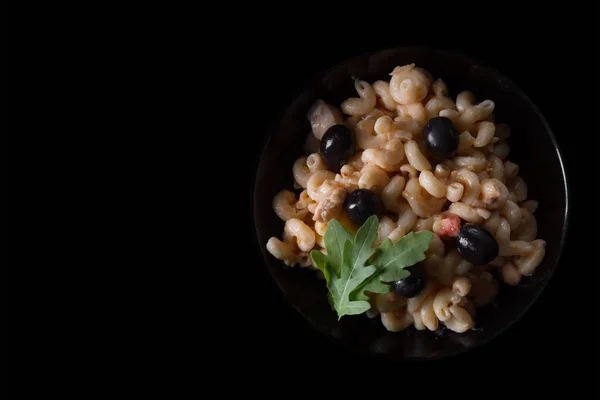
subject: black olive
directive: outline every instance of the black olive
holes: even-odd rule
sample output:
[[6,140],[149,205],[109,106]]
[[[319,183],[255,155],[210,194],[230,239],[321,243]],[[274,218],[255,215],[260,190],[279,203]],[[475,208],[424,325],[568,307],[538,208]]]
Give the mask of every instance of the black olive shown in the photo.
[[408,277],[401,280],[395,281],[393,284],[397,295],[400,296],[410,298],[417,296],[424,288],[426,284],[427,278],[426,274],[422,266],[416,265],[404,268],[410,272],[410,275]]
[[379,219],[383,216],[385,209],[382,201],[376,193],[366,189],[357,189],[350,193],[345,199],[344,206],[350,220],[358,225],[362,225],[367,219],[373,215],[376,215]]
[[345,125],[337,124],[339,125],[334,125],[327,129],[321,140],[320,147],[320,153],[329,170],[334,172],[338,172],[348,159],[354,154],[356,149],[354,136],[350,130]]
[[459,134],[451,120],[445,117],[435,117],[430,119],[424,127],[423,134],[426,146],[433,155],[440,158],[446,158],[454,156],[457,150],[459,141]]
[[483,265],[487,264],[497,257],[499,253],[499,246],[493,235],[479,225],[468,223],[462,225],[456,239],[456,247],[461,256],[467,261],[475,265]]

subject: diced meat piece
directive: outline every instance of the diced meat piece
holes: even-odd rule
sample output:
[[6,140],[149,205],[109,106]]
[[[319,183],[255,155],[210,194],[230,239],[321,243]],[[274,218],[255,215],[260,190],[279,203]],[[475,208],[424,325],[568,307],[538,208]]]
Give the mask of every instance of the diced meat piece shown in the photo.
[[313,103],[307,114],[307,118],[311,125],[312,131],[315,137],[320,140],[328,128],[334,125],[343,123],[343,118],[340,110],[324,102],[323,100],[319,99]]
[[319,203],[315,210],[313,220],[319,222],[328,223],[331,219],[338,218],[342,210],[343,206],[346,197],[347,191],[343,188],[336,188],[325,200]]

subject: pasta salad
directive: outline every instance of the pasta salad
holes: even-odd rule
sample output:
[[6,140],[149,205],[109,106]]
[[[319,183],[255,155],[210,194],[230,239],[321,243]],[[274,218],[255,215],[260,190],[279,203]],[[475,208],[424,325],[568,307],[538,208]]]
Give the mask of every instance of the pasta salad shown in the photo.
[[510,127],[494,120],[495,103],[492,99],[477,100],[472,92],[463,90],[453,100],[443,79],[435,79],[427,70],[408,64],[394,68],[389,79],[369,82],[353,78],[357,95],[336,106],[317,99],[306,113],[311,129],[303,146],[303,154],[293,165],[294,188],[283,188],[273,199],[273,210],[285,224],[281,238],[273,237],[265,244],[268,252],[287,266],[312,269],[327,284],[330,304],[339,316],[363,314],[378,319],[388,331],[401,331],[413,326],[418,330],[436,331],[441,326],[459,333],[473,329],[477,309],[491,302],[499,292],[499,279],[509,285],[517,285],[523,276],[531,275],[544,258],[546,242],[537,238],[536,209],[539,202],[528,198],[527,185],[519,175],[519,166],[508,159]]

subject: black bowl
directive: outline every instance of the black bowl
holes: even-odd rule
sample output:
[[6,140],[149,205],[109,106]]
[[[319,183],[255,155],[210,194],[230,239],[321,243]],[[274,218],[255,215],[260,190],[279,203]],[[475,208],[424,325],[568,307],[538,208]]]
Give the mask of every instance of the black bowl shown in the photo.
[[[568,195],[565,171],[556,141],[546,121],[537,108],[522,90],[499,72],[472,58],[428,48],[409,47],[385,50],[356,57],[337,65],[318,78],[289,105],[267,139],[262,152],[257,171],[254,190],[253,209],[258,244],[266,265],[285,298],[318,331],[354,349],[372,354],[380,354],[409,359],[428,359],[449,356],[475,347],[487,342],[522,317],[539,295],[557,267],[564,243],[567,226]],[[490,99],[496,103],[495,116],[497,122],[507,123],[513,130],[509,142],[511,149],[509,158],[520,166],[520,174],[528,185],[529,198],[539,200],[539,207],[536,213],[538,236],[547,242],[546,255],[532,277],[525,278],[516,288],[504,284],[494,304],[477,311],[477,329],[460,334],[447,331],[442,334],[411,329],[398,333],[388,333],[377,319],[371,322],[366,316],[343,317],[339,322],[327,303],[325,281],[316,279],[314,273],[300,268],[288,268],[268,253],[265,246],[271,236],[281,238],[283,223],[275,214],[271,207],[273,197],[279,190],[293,188],[292,165],[301,153],[302,144],[310,127],[306,117],[307,109],[317,97],[337,106],[346,98],[356,96],[352,76],[371,82],[380,79],[390,80],[389,74],[395,66],[413,63],[430,71],[435,78],[442,78],[448,85],[451,97],[463,90],[471,90],[479,100]]]

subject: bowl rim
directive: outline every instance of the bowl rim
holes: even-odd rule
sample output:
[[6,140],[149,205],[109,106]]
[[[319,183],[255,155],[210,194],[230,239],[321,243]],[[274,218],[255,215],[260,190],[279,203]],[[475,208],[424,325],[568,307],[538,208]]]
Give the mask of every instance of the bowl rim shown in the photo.
[[553,131],[545,117],[536,104],[521,87],[499,70],[479,58],[460,52],[423,45],[425,46],[407,46],[385,47],[359,54],[340,61],[334,65],[321,69],[316,73],[308,76],[298,85],[299,89],[284,103],[279,107],[277,112],[273,114],[272,121],[265,131],[257,158],[252,171],[252,183],[250,193],[250,217],[254,239],[254,245],[262,264],[263,273],[271,279],[270,287],[277,288],[278,295],[288,309],[294,310],[295,319],[302,323],[311,327],[314,332],[318,332],[323,339],[339,349],[366,355],[370,358],[389,358],[394,356],[374,352],[369,350],[359,350],[353,346],[333,336],[321,327],[313,323],[295,304],[288,300],[284,289],[280,283],[273,275],[268,265],[266,249],[260,242],[258,230],[254,221],[258,217],[256,206],[258,172],[267,147],[271,139],[278,129],[286,112],[292,103],[308,90],[311,84],[315,84],[330,73],[347,64],[385,52],[399,51],[397,50],[435,53],[462,58],[475,65],[490,71],[507,85],[511,91],[526,101],[539,119],[551,141],[557,156],[562,175],[562,181],[565,193],[565,206],[563,218],[563,225],[560,236],[558,253],[545,278],[540,283],[525,307],[504,326],[491,335],[479,340],[475,344],[449,352],[441,352],[442,354],[424,357],[412,356],[397,357],[404,361],[421,362],[446,358],[467,353],[488,343],[518,323],[538,300],[544,290],[553,277],[560,264],[567,239],[567,233],[571,217],[570,216],[571,193],[563,155]]

